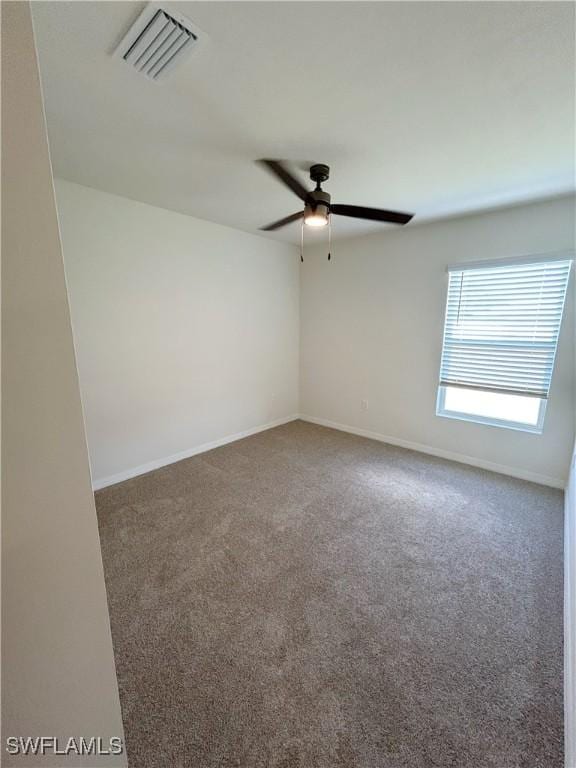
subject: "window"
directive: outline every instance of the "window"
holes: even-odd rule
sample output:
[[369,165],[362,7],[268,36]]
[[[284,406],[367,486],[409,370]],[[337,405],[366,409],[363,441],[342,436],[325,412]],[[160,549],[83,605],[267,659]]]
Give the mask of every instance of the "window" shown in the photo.
[[484,263],[449,268],[449,281],[437,407],[437,415],[534,432],[542,431],[571,263],[570,259],[565,257],[529,259],[522,262]]

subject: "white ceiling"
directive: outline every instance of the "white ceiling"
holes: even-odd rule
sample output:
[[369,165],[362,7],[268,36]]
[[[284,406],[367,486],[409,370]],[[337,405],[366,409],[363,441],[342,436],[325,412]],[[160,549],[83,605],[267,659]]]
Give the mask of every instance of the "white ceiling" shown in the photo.
[[[151,82],[110,54],[145,4],[138,2],[34,2],[33,9],[55,174],[73,181],[252,232],[271,221],[298,210],[300,202],[253,162],[259,157],[285,158],[304,170],[313,162],[329,163],[333,176],[325,186],[334,201],[416,212],[415,222],[570,192],[574,187],[575,5],[561,2],[182,2],[164,4],[185,15],[208,34],[209,45],[186,60],[164,83]],[[343,236],[377,230],[381,225],[336,218],[332,235]],[[298,224],[265,236],[298,241]]]

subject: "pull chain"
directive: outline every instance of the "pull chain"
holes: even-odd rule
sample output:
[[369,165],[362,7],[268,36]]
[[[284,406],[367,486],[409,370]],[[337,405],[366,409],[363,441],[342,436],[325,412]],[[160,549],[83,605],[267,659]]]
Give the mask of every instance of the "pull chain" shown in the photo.
[[304,237],[304,219],[302,219],[301,226],[301,230],[300,251],[300,259],[303,264],[304,261],[303,257]]
[[331,259],[331,216],[329,213],[328,218],[328,261],[332,260]]

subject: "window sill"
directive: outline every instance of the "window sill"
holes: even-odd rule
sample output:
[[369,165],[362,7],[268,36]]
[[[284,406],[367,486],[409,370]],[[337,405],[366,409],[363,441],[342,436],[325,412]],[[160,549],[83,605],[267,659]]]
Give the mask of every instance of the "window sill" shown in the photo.
[[537,435],[542,434],[543,429],[542,425],[532,425],[495,419],[464,413],[436,410],[436,416],[479,424],[481,425],[490,426],[531,433]]

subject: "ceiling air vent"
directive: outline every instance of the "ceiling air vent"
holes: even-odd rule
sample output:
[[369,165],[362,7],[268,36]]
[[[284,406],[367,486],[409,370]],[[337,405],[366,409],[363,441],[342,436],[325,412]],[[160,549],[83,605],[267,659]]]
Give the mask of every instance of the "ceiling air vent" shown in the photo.
[[155,80],[161,80],[177,65],[183,61],[201,41],[203,34],[188,19],[177,13],[167,11],[155,4],[150,4],[144,10],[121,41],[114,55],[122,58],[126,63],[149,78]]

